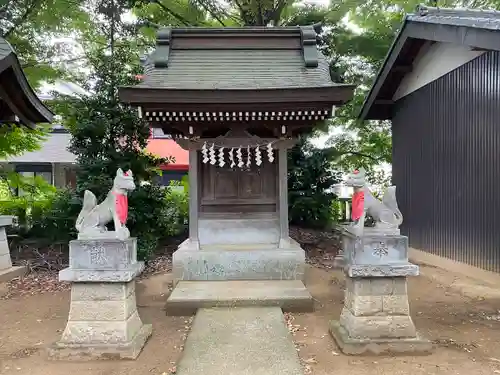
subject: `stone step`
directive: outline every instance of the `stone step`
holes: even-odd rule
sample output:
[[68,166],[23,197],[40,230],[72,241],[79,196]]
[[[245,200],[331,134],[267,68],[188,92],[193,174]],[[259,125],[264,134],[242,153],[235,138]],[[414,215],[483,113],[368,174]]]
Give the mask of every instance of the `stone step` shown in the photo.
[[300,280],[233,280],[229,281],[179,281],[166,302],[166,310],[168,315],[192,315],[200,308],[225,307],[268,306],[275,306],[291,312],[308,312],[313,310],[313,301],[312,296]]
[[291,336],[285,324],[282,312],[278,307],[247,307],[243,308],[228,308],[200,309],[195,317],[192,328],[185,343],[182,357],[176,368],[176,374],[183,375],[303,375],[303,371]]

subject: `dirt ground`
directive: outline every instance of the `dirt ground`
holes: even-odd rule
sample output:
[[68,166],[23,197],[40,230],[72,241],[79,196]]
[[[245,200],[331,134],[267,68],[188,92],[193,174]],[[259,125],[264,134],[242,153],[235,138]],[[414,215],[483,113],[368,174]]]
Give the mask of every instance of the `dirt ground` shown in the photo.
[[[343,277],[341,272],[324,270],[310,267],[306,284],[316,301],[315,313],[288,315],[299,352],[308,372],[317,375],[330,374],[343,375],[388,374],[392,375],[447,374],[479,375],[500,373],[500,300],[484,294],[485,286],[477,296],[466,295],[448,286],[457,280],[456,276],[439,270],[440,280],[424,276],[412,278],[409,283],[410,304],[415,322],[421,334],[436,342],[436,352],[430,356],[412,357],[352,357],[341,354],[328,332],[328,321],[340,315],[343,295]],[[138,303],[141,316],[144,322],[153,324],[153,335],[136,361],[87,362],[74,363],[48,361],[45,348],[60,337],[66,321],[69,305],[69,292],[65,290],[42,294],[17,296],[0,301],[0,374],[45,375],[66,375],[73,372],[82,375],[124,375],[169,374],[181,352],[184,339],[191,320],[185,317],[166,317],[162,309],[167,294],[170,274],[159,274],[140,281],[138,289]],[[433,269],[424,267],[423,275],[433,273]],[[470,289],[473,282],[469,280]]]
[[[427,356],[375,357],[346,356],[341,353],[328,333],[328,321],[339,317],[342,307],[344,277],[340,271],[327,271],[316,268],[311,268],[306,281],[308,289],[316,300],[316,311],[312,314],[294,314],[292,323],[295,327],[294,337],[300,356],[306,367],[306,373],[317,375],[329,374],[342,375],[382,375],[450,374],[477,375],[500,373],[500,299],[490,297],[484,293],[491,286],[477,285],[481,293],[472,298],[448,286],[457,281],[457,275],[429,267],[421,266],[422,274],[439,273],[441,284],[431,277],[421,276],[409,279],[410,308],[419,333],[437,344],[434,354]],[[471,287],[479,283],[470,279],[462,281]]]

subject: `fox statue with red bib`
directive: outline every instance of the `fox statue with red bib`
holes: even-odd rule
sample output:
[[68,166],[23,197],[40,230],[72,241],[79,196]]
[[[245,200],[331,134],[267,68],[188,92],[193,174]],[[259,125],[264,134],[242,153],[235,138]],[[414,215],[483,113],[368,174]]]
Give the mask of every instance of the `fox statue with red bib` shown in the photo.
[[[135,183],[133,177],[132,171],[124,172],[119,168],[114,179],[113,186],[105,199],[98,205],[96,197],[90,190],[85,190],[82,209],[78,217],[75,226],[78,232],[78,239],[99,238],[116,238],[124,240],[130,237],[130,233],[125,224],[128,216],[128,193],[135,189]],[[108,231],[106,225],[113,221],[115,231]]]
[[399,234],[399,227],[403,220],[403,216],[398,207],[396,196],[396,187],[392,186],[387,189],[381,201],[372,194],[366,183],[366,174],[365,169],[361,168],[350,173],[345,185],[353,187],[354,191],[352,198],[352,210],[353,228],[360,234],[362,234],[364,226],[366,214],[370,215],[375,220],[375,229],[382,231],[386,231],[395,234]]

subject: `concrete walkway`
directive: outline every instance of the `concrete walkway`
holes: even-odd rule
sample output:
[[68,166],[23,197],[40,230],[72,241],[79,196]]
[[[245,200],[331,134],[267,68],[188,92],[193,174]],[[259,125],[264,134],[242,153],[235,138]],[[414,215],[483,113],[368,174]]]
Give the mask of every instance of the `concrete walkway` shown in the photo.
[[198,310],[190,333],[186,341],[183,356],[177,367],[177,375],[303,375],[302,368],[291,336],[285,324],[282,312],[279,307],[243,307],[239,308],[204,308]]

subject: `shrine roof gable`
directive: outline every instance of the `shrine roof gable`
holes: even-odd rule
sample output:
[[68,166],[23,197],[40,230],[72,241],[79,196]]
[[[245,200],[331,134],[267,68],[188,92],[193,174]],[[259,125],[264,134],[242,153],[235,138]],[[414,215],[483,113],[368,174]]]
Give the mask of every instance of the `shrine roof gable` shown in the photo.
[[149,56],[145,64],[145,73],[142,81],[134,88],[141,89],[222,90],[234,90],[243,89],[248,90],[329,87],[335,86],[330,77],[329,64],[317,47],[317,34],[312,26],[304,27],[296,27],[268,28],[264,27],[222,28],[194,28],[180,29],[163,28],[158,30],[156,50]]

